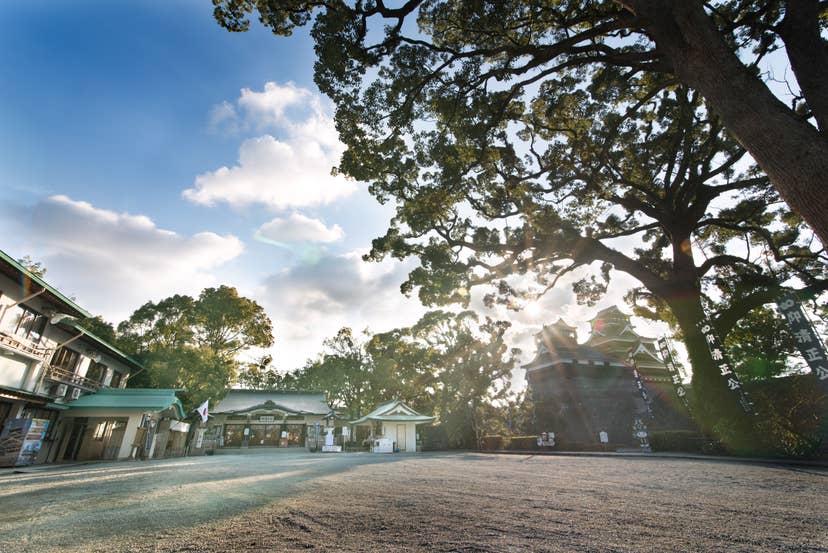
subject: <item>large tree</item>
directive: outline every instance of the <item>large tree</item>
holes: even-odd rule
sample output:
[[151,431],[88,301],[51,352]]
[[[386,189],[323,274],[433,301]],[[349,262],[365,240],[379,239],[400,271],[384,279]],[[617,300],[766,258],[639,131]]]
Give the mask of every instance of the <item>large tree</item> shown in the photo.
[[[246,31],[252,11],[278,35],[288,35],[312,20],[318,60],[314,70],[319,88],[337,103],[337,125],[347,149],[342,167],[347,174],[369,181],[410,178],[421,160],[410,153],[405,136],[413,131],[416,121],[471,117],[481,137],[514,121],[541,85],[551,85],[574,78],[583,83],[610,82],[621,87],[648,74],[652,94],[681,82],[700,93],[728,130],[755,159],[788,204],[811,225],[825,244],[828,239],[828,135],[828,45],[822,35],[828,20],[828,3],[817,0],[724,0],[704,2],[696,0],[505,0],[494,2],[459,0],[410,0],[391,8],[382,0],[349,2],[338,0],[214,0],[216,20],[230,31]],[[786,103],[771,91],[759,63],[783,47],[796,81]]]
[[[415,325],[373,335],[364,343],[355,337],[349,328],[342,328],[335,336],[324,341],[322,353],[297,370],[280,376],[271,375],[273,381],[283,388],[324,391],[331,406],[345,411],[349,417],[356,418],[385,401],[396,398],[404,401],[416,409],[437,415],[440,427],[450,446],[475,447],[486,426],[486,417],[495,411],[496,403],[506,398],[511,372],[516,363],[518,350],[508,348],[504,336],[509,323],[490,320],[479,321],[477,315],[470,311],[460,312],[432,311],[423,316]],[[249,376],[254,382],[267,381],[261,366],[249,369]]]
[[[417,255],[422,263],[411,275],[406,288],[418,287],[423,302],[467,301],[473,284],[498,282],[501,299],[515,292],[504,275],[530,272],[547,288],[562,275],[590,265],[608,277],[612,268],[632,274],[645,286],[633,296],[639,312],[675,322],[687,344],[694,370],[694,385],[710,427],[722,417],[738,417],[735,406],[697,328],[708,310],[723,337],[751,310],[774,299],[784,281],[810,294],[824,289],[825,259],[818,244],[809,241],[797,217],[781,207],[770,180],[805,217],[826,198],[796,202],[790,196],[814,164],[826,164],[826,140],[808,119],[818,111],[819,95],[800,82],[803,92],[789,110],[771,94],[755,70],[760,61],[791,35],[785,31],[806,3],[790,2],[786,12],[780,3],[614,2],[410,2],[393,10],[380,2],[352,5],[336,2],[259,3],[261,19],[280,34],[308,21],[312,10],[319,9],[313,30],[318,56],[316,83],[337,103],[337,125],[347,149],[339,169],[370,184],[379,201],[396,200],[397,214],[387,235],[375,242],[371,257]],[[218,6],[217,17],[226,27],[239,30],[254,2],[229,2]],[[575,283],[583,300],[595,300],[607,283],[592,278]],[[803,189],[807,194],[823,190],[824,174],[820,169]],[[749,167],[744,150],[753,154],[767,174]],[[809,73],[806,64],[794,63],[800,81]],[[382,19],[392,22],[379,33],[372,23]],[[417,16],[417,33],[405,19]],[[787,171],[778,170],[778,162],[787,159]],[[765,152],[768,141],[777,150]]]
[[333,407],[344,409],[350,418],[359,418],[374,406],[376,399],[371,394],[373,381],[372,368],[363,343],[356,338],[350,328],[344,327],[338,331],[337,335],[324,341],[322,354],[315,359],[308,360],[305,366],[292,374],[293,384],[298,389],[325,391],[328,403]]
[[[498,285],[490,300],[511,303],[520,292],[507,276],[517,274],[534,275],[540,293],[558,283],[562,277],[586,270],[588,275],[573,284],[582,301],[593,302],[604,292],[613,268],[634,276],[644,285],[630,295],[638,314],[673,322],[687,346],[694,372],[695,396],[704,402],[696,409],[709,429],[724,419],[739,419],[738,405],[711,357],[699,328],[708,313],[724,338],[745,315],[776,298],[784,283],[795,284],[802,295],[818,293],[826,288],[824,255],[800,220],[786,209],[764,175],[745,163],[745,151],[724,132],[720,119],[705,109],[698,95],[681,86],[652,93],[646,78],[623,89],[604,82],[585,89],[575,81],[542,87],[536,100],[519,120],[521,127],[492,134],[480,141],[473,123],[462,117],[416,138],[418,151],[436,170],[411,180],[395,179],[383,186],[384,193],[398,201],[397,215],[385,237],[375,241],[372,257],[417,255],[422,265],[412,272],[405,287],[418,290],[424,302],[468,301],[470,287],[490,283]],[[515,141],[523,139],[533,146],[521,157]],[[624,113],[616,113],[607,99],[614,99],[626,105]]]
[[247,349],[268,347],[273,344],[272,325],[263,308],[254,301],[238,295],[234,287],[221,286],[203,289],[198,298],[176,295],[157,302],[148,302],[136,310],[129,318],[118,326],[118,341],[125,349],[139,358],[148,367],[145,372],[137,374],[128,381],[131,386],[167,387],[179,387],[184,389],[182,400],[186,407],[194,407],[207,399],[219,401],[235,381],[242,364],[237,355]]
[[507,397],[512,370],[517,364],[519,350],[508,347],[504,336],[510,325],[504,321],[497,321],[487,318],[482,322],[472,310],[455,313],[438,310],[425,314],[409,331],[411,338],[433,352],[434,369],[431,387],[435,413],[450,445],[456,447],[478,447],[487,425],[485,419],[493,413],[492,407]]

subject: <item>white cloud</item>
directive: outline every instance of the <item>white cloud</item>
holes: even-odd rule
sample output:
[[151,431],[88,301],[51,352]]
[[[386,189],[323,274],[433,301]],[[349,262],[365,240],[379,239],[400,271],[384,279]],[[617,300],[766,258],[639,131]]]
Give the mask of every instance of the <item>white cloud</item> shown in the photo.
[[287,108],[309,106],[317,111],[321,110],[318,97],[307,89],[297,87],[292,81],[282,85],[272,82],[267,82],[260,93],[244,87],[237,102],[240,109],[246,113],[248,122],[260,127],[269,126],[281,126],[289,123],[286,114]]
[[244,141],[240,148],[238,164],[232,168],[222,167],[215,171],[202,174],[195,178],[195,187],[184,191],[183,196],[193,202],[208,205],[224,202],[237,207],[255,204],[263,204],[276,209],[319,205],[328,203],[351,194],[356,188],[354,183],[339,176],[335,177],[329,172],[338,159],[314,140],[300,141],[280,141],[269,135]]
[[368,328],[373,332],[385,331],[397,327],[413,324],[425,311],[416,298],[408,298],[400,293],[399,288],[412,264],[389,260],[379,263],[362,262],[361,256],[364,252],[354,251],[341,255],[326,255],[316,263],[294,266],[267,278],[257,297],[271,315],[277,340],[274,355],[277,367],[283,370],[297,368],[303,364],[307,357],[321,351],[323,340],[334,335],[342,326],[350,326],[356,333]]
[[227,102],[214,106],[211,120],[241,119],[242,128],[259,130],[266,128],[279,132],[246,139],[240,146],[237,164],[231,167],[224,166],[196,176],[193,187],[185,190],[182,195],[190,201],[205,205],[213,205],[223,202],[236,207],[259,204],[276,209],[292,208],[327,204],[350,195],[358,188],[355,183],[340,176],[333,176],[330,171],[338,162],[344,147],[339,141],[332,119],[323,108],[319,95],[290,83],[284,85],[268,82],[260,93],[244,88],[237,102],[238,110]]
[[322,221],[308,217],[295,211],[287,218],[275,218],[261,226],[256,233],[257,238],[269,241],[283,243],[308,242],[317,242],[328,243],[340,240],[346,235],[341,227],[336,224],[329,228]]
[[5,215],[18,218],[11,223],[25,239],[17,245],[45,265],[48,271],[47,279],[66,293],[77,296],[80,305],[114,322],[125,319],[134,309],[150,299],[157,300],[176,293],[197,294],[203,287],[217,284],[210,271],[239,256],[245,247],[233,234],[223,236],[210,232],[201,232],[188,236],[160,228],[147,216],[115,212],[95,207],[89,203],[58,195],[43,200],[27,212],[19,210]]

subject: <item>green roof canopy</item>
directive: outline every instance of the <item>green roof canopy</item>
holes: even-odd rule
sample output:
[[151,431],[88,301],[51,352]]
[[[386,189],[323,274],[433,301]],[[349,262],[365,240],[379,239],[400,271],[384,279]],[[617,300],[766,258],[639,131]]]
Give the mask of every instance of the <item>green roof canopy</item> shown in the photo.
[[76,320],[70,319],[64,319],[59,324],[68,326],[77,331],[80,332],[87,338],[98,345],[104,348],[111,354],[125,362],[136,369],[142,370],[146,369],[143,365],[133,358],[107,342],[82,327]]
[[10,276],[20,278],[21,282],[25,278],[35,285],[46,290],[47,294],[53,302],[61,303],[65,310],[69,311],[71,315],[88,318],[93,317],[90,313],[78,305],[58,290],[39,277],[35,275],[6,253],[0,250],[0,264],[3,268],[2,272],[6,273]]
[[184,410],[180,401],[175,395],[178,389],[114,388],[102,388],[96,393],[83,396],[66,404],[70,410],[77,409],[104,409],[155,412],[172,408],[181,420],[185,417]]
[[365,424],[375,420],[423,423],[431,422],[436,418],[432,416],[422,415],[406,405],[400,400],[394,400],[380,406],[370,413],[348,424],[353,425]]

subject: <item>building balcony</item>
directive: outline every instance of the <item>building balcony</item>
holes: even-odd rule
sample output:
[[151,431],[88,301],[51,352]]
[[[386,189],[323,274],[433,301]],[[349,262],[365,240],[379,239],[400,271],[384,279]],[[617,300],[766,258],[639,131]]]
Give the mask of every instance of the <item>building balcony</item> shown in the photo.
[[56,382],[69,385],[83,389],[87,391],[93,392],[97,390],[102,386],[101,382],[81,376],[70,370],[61,367],[49,365],[46,374],[46,379]]
[[19,337],[2,330],[0,330],[0,348],[31,359],[42,361],[47,358],[53,351],[49,348],[43,347],[33,343],[27,339]]

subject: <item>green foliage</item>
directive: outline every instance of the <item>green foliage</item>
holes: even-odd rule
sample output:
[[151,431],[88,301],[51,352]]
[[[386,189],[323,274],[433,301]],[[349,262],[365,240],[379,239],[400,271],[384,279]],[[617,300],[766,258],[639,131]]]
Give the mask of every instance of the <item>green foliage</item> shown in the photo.
[[107,322],[100,316],[94,316],[77,321],[80,326],[99,338],[113,345],[118,345],[118,339],[115,330],[112,324]]
[[823,435],[825,429],[821,427],[823,418],[827,412],[828,400],[818,388],[814,386],[810,375],[795,375],[787,377],[754,382],[749,386],[748,390],[761,416],[757,424],[757,432],[760,437],[757,449],[769,455],[788,457],[807,457],[815,454],[823,439],[828,439],[828,435]]
[[702,454],[714,454],[723,452],[715,442],[694,431],[680,430],[666,430],[664,431],[651,431],[649,434],[649,440],[651,448],[657,452],[678,452]]
[[47,270],[41,261],[36,261],[27,255],[17,260],[19,264],[26,268],[30,272],[41,279],[45,277]]
[[[602,296],[615,269],[638,279],[644,286],[631,295],[637,313],[670,321],[688,348],[703,425],[710,430],[722,419],[739,418],[739,412],[696,327],[708,311],[724,338],[745,315],[774,299],[783,285],[799,288],[804,296],[828,289],[825,254],[801,220],[784,206],[767,176],[744,162],[748,138],[740,132],[741,144],[725,131],[727,108],[768,96],[768,111],[785,112],[792,127],[806,126],[816,142],[824,139],[796,112],[814,115],[823,131],[828,122],[823,93],[805,85],[824,80],[825,63],[816,63],[818,79],[800,79],[803,90],[789,109],[771,97],[756,70],[763,58],[793,37],[790,17],[801,17],[816,30],[816,46],[804,54],[824,60],[825,7],[812,3],[738,1],[696,2],[572,2],[413,0],[391,9],[381,2],[215,0],[217,21],[232,31],[245,30],[252,13],[280,36],[313,21],[312,35],[316,43],[315,83],[337,104],[336,125],[346,149],[338,171],[369,184],[371,193],[381,202],[393,202],[397,211],[386,234],[374,240],[368,259],[419,257],[420,264],[402,287],[428,305],[468,304],[473,286],[488,286],[487,303],[513,305],[517,296],[533,297],[570,278],[579,301],[592,304]],[[721,48],[743,87],[722,87],[717,63],[685,63],[685,56]],[[797,76],[809,77],[794,48],[786,49]],[[709,30],[699,43],[688,45],[695,31]],[[719,96],[702,98],[711,80]],[[756,135],[783,135],[778,125]],[[738,436],[750,422],[742,419],[734,427]]]
[[250,389],[274,389],[287,390],[296,389],[294,384],[288,375],[284,375],[276,370],[272,365],[272,356],[266,355],[256,361],[242,364],[239,370],[236,382],[241,388]]
[[290,384],[299,389],[324,391],[329,405],[346,410],[348,418],[355,419],[366,413],[368,408],[372,408],[375,398],[370,395],[374,378],[369,360],[364,349],[364,345],[356,340],[350,328],[345,327],[339,330],[335,337],[325,340],[323,353],[316,360],[308,360],[304,367],[290,374]]
[[491,428],[501,428],[505,408],[514,410],[512,420],[515,425],[523,420],[517,398],[507,398],[509,376],[517,360],[517,350],[510,350],[505,343],[504,335],[509,323],[489,320],[481,321],[471,312],[454,313],[432,310],[410,328],[401,328],[371,336],[366,343],[359,342],[348,327],[341,329],[336,336],[325,341],[323,352],[300,369],[280,378],[280,386],[324,391],[331,406],[345,410],[350,418],[357,418],[385,401],[398,398],[420,411],[435,414],[438,418],[439,430],[429,430],[429,434],[447,447],[476,447],[480,436]]
[[538,438],[536,434],[531,436],[512,436],[509,441],[508,445],[508,449],[513,450],[530,451],[539,449],[537,442]]
[[781,375],[791,370],[790,359],[798,354],[796,339],[788,330],[788,325],[784,318],[777,314],[771,309],[763,307],[754,310],[737,323],[725,341],[728,354],[741,380],[764,380]]
[[118,342],[126,351],[135,355],[148,369],[142,373],[138,373],[127,382],[130,387],[154,387],[183,388],[182,402],[187,410],[209,399],[214,402],[220,400],[235,381],[241,366],[236,358],[237,354],[251,347],[269,347],[273,342],[271,323],[261,307],[252,300],[239,296],[234,288],[223,286],[204,289],[197,300],[187,296],[176,295],[155,303],[148,302],[135,311],[128,320],[118,325]]
[[273,344],[272,325],[263,308],[253,300],[239,296],[235,288],[226,286],[215,288],[205,288],[194,303],[191,313],[193,337],[195,343],[212,351],[216,355],[225,359],[232,359],[238,352],[251,347],[268,347]]
[[502,436],[496,435],[491,436],[482,436],[480,443],[480,449],[485,450],[494,450],[494,451],[506,449],[509,443],[509,439]]

